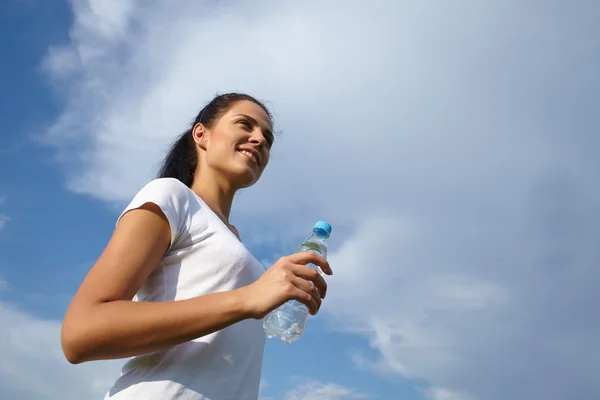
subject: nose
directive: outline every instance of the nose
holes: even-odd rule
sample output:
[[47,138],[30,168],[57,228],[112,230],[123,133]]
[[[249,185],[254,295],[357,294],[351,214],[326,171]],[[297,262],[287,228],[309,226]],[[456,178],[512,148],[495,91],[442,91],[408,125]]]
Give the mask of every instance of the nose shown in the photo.
[[267,142],[265,137],[260,130],[261,129],[255,129],[250,139],[250,142],[259,146],[263,147],[265,146]]

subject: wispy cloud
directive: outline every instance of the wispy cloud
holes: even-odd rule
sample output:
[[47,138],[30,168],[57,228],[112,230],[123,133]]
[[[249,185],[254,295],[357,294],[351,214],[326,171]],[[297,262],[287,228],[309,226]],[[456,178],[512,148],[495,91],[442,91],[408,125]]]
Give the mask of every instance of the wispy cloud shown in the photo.
[[300,383],[296,387],[285,394],[285,400],[339,400],[362,399],[367,399],[371,397],[370,395],[342,385],[330,382],[322,382],[310,379],[300,379]]
[[424,394],[428,400],[473,400],[473,397],[456,392],[449,390],[441,388],[432,387],[424,391]]
[[[38,318],[4,301],[0,301],[0,313],[2,320],[0,327],[0,343],[2,343],[2,357],[0,357],[0,392],[3,398],[15,398],[48,400],[94,398],[102,398],[119,374],[119,364],[123,361],[108,361],[94,362],[73,366],[65,360],[60,347],[60,322]],[[67,382],[69,389],[64,389]]]
[[600,391],[596,373],[600,365],[597,340],[600,324],[590,316],[598,307],[600,211],[598,118],[590,105],[599,103],[597,20],[586,7],[529,1],[459,3],[397,2],[325,2],[181,3],[106,2],[100,9],[96,1],[74,1],[75,20],[70,43],[49,52],[46,65],[68,96],[67,106],[46,137],[64,164],[71,190],[107,200],[127,201],[151,175],[166,146],[215,92],[241,89],[271,102],[281,131],[269,169],[257,187],[241,194],[236,204],[237,216],[279,228],[283,236],[295,234],[311,220],[327,218],[334,224],[332,262],[336,272],[323,310],[338,318],[333,328],[362,334],[379,353],[379,359],[360,359],[363,366],[431,383],[430,396],[471,396],[479,400],[588,398]]

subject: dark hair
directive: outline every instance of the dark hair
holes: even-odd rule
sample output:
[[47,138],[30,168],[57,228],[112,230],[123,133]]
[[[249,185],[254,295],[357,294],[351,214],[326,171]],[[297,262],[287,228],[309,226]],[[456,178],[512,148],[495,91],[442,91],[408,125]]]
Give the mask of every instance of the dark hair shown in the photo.
[[237,102],[246,100],[253,102],[261,107],[271,119],[272,116],[266,106],[251,96],[239,93],[228,93],[217,96],[212,100],[199,112],[190,128],[185,131],[171,146],[166,157],[162,162],[158,176],[160,178],[176,178],[190,188],[193,183],[194,176],[197,166],[197,157],[196,146],[192,136],[193,127],[199,123],[203,124],[205,127],[210,128]]

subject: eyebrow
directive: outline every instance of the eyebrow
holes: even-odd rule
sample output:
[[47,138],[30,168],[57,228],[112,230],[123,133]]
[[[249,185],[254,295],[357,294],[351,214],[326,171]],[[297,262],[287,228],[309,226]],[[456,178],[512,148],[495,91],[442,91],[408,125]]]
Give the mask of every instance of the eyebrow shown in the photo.
[[[243,113],[233,116],[235,117],[242,116],[248,119],[252,124],[260,126],[257,120],[254,118],[246,114],[241,114]],[[273,132],[269,129],[268,128],[263,130],[263,133],[267,135],[272,139],[274,139],[274,137]]]

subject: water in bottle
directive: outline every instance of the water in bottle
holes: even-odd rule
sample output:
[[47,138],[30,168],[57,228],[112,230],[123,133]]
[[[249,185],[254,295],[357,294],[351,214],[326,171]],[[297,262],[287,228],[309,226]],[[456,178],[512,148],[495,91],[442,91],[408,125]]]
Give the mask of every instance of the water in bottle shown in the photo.
[[[307,306],[295,300],[293,300],[284,304],[267,315],[263,321],[263,325],[267,338],[273,338],[279,336],[282,342],[288,344],[293,342],[300,338],[304,330],[304,327],[309,314]],[[326,240],[329,238],[332,228],[330,224],[324,221],[318,221],[313,228],[313,232],[300,246],[295,252],[313,251],[324,258],[327,258],[327,247]],[[308,266],[316,268],[322,276],[323,273],[318,266],[309,263]]]

